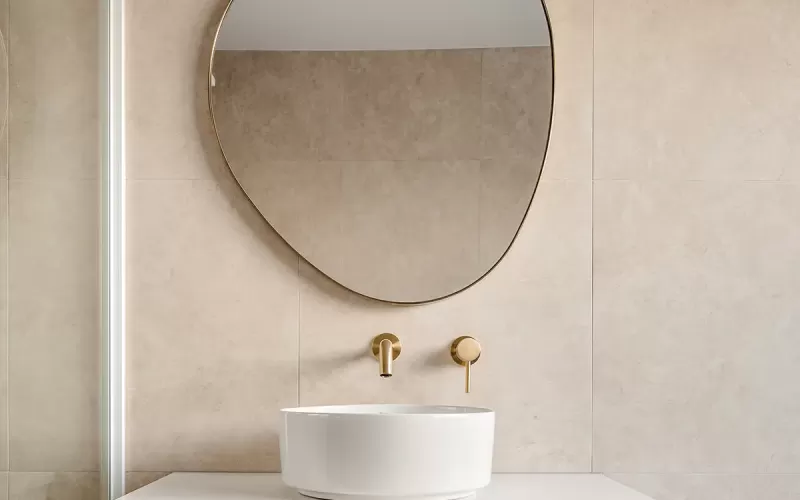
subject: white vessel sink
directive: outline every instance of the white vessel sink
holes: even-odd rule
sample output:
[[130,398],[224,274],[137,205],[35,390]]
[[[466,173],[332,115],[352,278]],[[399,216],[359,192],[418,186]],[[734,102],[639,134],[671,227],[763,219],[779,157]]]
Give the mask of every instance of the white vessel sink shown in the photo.
[[446,406],[385,405],[352,405],[297,408],[282,410],[284,422],[280,438],[282,477],[285,483],[307,496],[332,500],[448,500],[467,497],[489,483],[491,476],[494,429],[494,412],[488,409]]

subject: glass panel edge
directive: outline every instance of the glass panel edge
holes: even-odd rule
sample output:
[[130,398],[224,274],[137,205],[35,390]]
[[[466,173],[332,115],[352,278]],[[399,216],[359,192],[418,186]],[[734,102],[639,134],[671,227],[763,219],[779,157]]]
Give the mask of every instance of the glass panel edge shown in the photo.
[[101,391],[100,404],[102,428],[101,445],[101,497],[105,500],[113,500],[124,495],[125,489],[125,185],[125,138],[124,9],[125,0],[98,0],[100,16],[100,111],[103,118],[100,123],[102,208],[101,213],[101,332]]

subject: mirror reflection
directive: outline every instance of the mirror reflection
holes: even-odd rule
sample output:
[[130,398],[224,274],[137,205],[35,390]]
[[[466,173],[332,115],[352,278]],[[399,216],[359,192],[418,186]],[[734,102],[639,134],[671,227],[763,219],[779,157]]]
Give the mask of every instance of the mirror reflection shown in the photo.
[[8,29],[5,27],[6,21],[4,20],[0,29],[0,139],[5,143],[7,134],[6,130],[8,123],[9,95],[9,63],[5,31]]
[[548,140],[552,98],[552,54],[548,24],[542,4],[536,0],[449,0],[390,2],[367,0],[298,0],[294,1],[234,0],[222,20],[213,55],[210,79],[212,111],[218,138],[231,171],[262,216],[303,258],[338,283],[360,294],[386,301],[410,304],[434,300],[456,293],[480,279],[500,260],[510,246],[524,218],[538,182]]

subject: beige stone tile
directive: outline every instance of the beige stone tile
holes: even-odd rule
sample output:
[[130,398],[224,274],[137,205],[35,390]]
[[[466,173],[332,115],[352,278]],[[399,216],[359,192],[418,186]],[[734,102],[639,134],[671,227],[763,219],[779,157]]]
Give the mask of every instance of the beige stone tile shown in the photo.
[[[590,183],[544,182],[521,236],[501,264],[475,287],[444,301],[413,307],[391,306],[360,298],[333,284],[306,265],[301,263],[300,352],[300,404],[318,404],[384,402],[462,404],[492,407],[498,412],[494,469],[504,472],[561,471],[588,471],[590,467],[590,388],[591,224]],[[483,343],[484,353],[474,368],[474,393],[463,394],[463,371],[449,359],[449,345],[458,335],[473,334]],[[389,330],[399,335],[405,347],[395,366],[395,376],[389,379],[379,378],[377,362],[368,354],[368,345],[373,335]]]
[[217,128],[227,158],[235,170],[239,162],[331,159],[341,147],[341,125],[343,114],[343,79],[347,61],[344,55],[336,52],[286,52],[222,51],[215,54],[214,73],[217,82],[214,91],[214,111]]
[[100,474],[89,472],[11,472],[9,476],[9,500],[101,500]]
[[305,258],[331,275],[341,276],[343,261],[347,258],[342,230],[344,203],[342,196],[342,164],[338,162],[303,161],[287,162],[269,162],[249,161],[232,163],[237,179],[256,207],[277,233]]
[[481,160],[480,171],[480,267],[486,271],[500,259],[509,246],[522,223],[538,182],[541,163],[537,163],[524,157],[513,159]]
[[127,472],[125,476],[126,480],[125,485],[126,494],[132,492],[150,484],[170,474],[169,472]]
[[9,0],[0,0],[0,178],[7,178],[8,170],[8,122],[9,100],[9,61],[8,57],[9,41]]
[[226,170],[212,127],[208,105],[207,82],[208,64],[214,31],[227,2],[223,0],[136,0],[128,3],[127,17],[128,145],[128,177],[135,179],[209,179]]
[[12,181],[9,188],[9,372],[10,466],[13,471],[65,470],[89,471],[98,469],[98,438],[99,330],[98,189],[96,181]]
[[549,134],[553,86],[552,69],[553,63],[550,47],[523,47],[517,48],[488,49],[482,51],[481,139],[482,147],[481,155],[482,159],[527,158],[540,166],[543,160]]
[[555,80],[552,127],[542,177],[548,179],[590,180],[592,176],[593,52],[593,0],[548,0],[546,4],[553,32],[553,53],[555,72]]
[[482,274],[479,264],[479,211],[480,165],[479,161],[437,162],[412,162],[362,162],[344,163],[342,167],[342,198],[344,202],[342,225],[345,258],[340,282],[354,290],[372,297],[400,302],[415,302],[433,299],[452,293],[470,284]]
[[792,0],[769,0],[762,2],[714,0],[699,3],[689,0],[669,2],[630,0],[600,0],[596,1],[595,93],[595,177],[599,179],[745,179],[768,180],[800,175],[797,159],[800,155],[800,123],[796,120],[800,107],[800,66],[797,62],[800,43],[796,28],[800,15],[800,3]]
[[800,184],[760,182],[658,182],[608,181],[594,183],[594,470],[606,472],[646,473],[715,472],[740,473],[797,471],[800,463],[796,437],[800,434],[800,388],[796,383],[800,353],[795,333],[800,325],[800,226]]
[[336,154],[336,159],[349,160],[463,160],[478,159],[480,139],[481,51],[477,50],[432,50],[424,51],[348,52],[349,63],[344,79],[344,118],[338,143],[343,149]]
[[0,472],[0,500],[8,500],[8,472]]
[[99,59],[98,8],[95,0],[75,0],[68,2],[51,2],[47,0],[11,0],[12,19],[10,36],[11,94],[10,104],[11,116],[9,131],[11,178],[57,178],[80,179],[96,178],[98,174],[98,63]]
[[647,474],[612,474],[611,478],[636,490],[651,496],[656,500],[708,500],[712,499],[727,500],[792,500],[800,497],[800,475],[734,475],[702,474],[671,474],[667,475]]
[[[7,286],[8,282],[7,271],[8,260],[7,249],[8,238],[7,233],[7,216],[8,184],[6,180],[0,180],[0,361],[0,410],[0,471],[8,470],[8,388],[7,362],[8,358],[7,303]],[[0,491],[3,489],[0,484]]]
[[128,465],[129,471],[276,471],[279,465],[278,442],[279,409],[297,403],[297,354],[298,294],[297,257],[268,227],[234,184],[219,185],[213,181],[129,181],[128,318]]

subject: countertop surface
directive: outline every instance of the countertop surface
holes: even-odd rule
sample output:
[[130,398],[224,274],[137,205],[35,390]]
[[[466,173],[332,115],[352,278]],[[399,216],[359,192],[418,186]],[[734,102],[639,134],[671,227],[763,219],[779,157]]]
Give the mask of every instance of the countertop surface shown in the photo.
[[[185,499],[208,500],[295,500],[307,499],[283,484],[279,474],[233,473],[174,473],[123,497],[128,500],[170,500]],[[477,493],[477,500],[653,500],[600,474],[494,474],[490,485]]]

